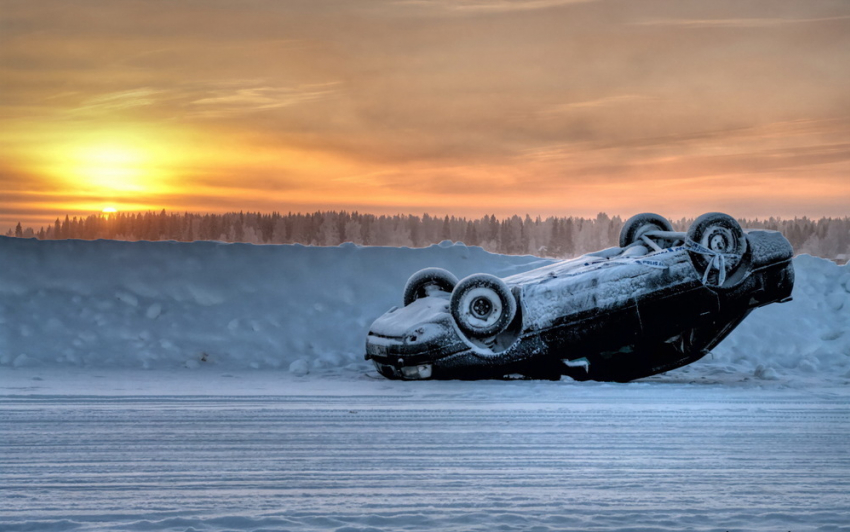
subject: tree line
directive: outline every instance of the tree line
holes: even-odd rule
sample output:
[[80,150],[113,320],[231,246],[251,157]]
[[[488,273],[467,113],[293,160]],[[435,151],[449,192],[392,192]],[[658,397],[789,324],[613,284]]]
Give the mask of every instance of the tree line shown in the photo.
[[[422,247],[448,240],[481,247],[492,252],[506,254],[528,254],[551,257],[570,257],[616,245],[624,219],[601,213],[594,218],[514,216],[498,219],[492,214],[477,219],[453,216],[377,215],[343,211],[319,211],[312,213],[288,213],[234,212],[223,214],[170,213],[163,210],[158,212],[95,214],[81,218],[65,216],[64,220],[56,219],[53,225],[36,230],[22,227],[20,223],[6,235],[47,240],[66,239],[163,240],[187,241],[208,240],[262,244],[284,244],[297,243],[306,245],[333,246],[347,241],[362,245]],[[767,219],[739,219],[744,228],[777,230],[783,233],[798,254],[805,253],[846,262],[850,253],[850,217],[811,219],[807,218],[781,219],[772,217]],[[677,231],[686,231],[694,219],[670,220]]]

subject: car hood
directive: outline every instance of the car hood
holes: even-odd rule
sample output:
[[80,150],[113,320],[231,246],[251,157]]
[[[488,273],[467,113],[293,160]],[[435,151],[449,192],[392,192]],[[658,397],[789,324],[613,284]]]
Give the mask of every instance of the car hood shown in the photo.
[[379,318],[373,323],[367,336],[366,349],[367,357],[392,363],[413,364],[424,363],[469,349],[469,345],[461,337],[449,310],[449,294],[440,294],[417,299],[405,307],[393,309]]
[[375,320],[370,329],[370,333],[384,337],[402,339],[413,329],[417,327],[432,324],[444,323],[446,319],[451,320],[449,309],[449,297],[447,293],[444,297],[441,295],[421,298],[414,301],[405,307],[393,309]]

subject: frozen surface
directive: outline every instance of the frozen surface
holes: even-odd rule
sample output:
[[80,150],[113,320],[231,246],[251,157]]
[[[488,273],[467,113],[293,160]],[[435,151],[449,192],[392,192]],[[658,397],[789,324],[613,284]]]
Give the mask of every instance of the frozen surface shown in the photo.
[[4,372],[0,384],[0,528],[5,531],[275,531],[432,530],[467,531],[644,530],[777,531],[850,530],[850,451],[850,405],[847,388],[791,389],[771,382],[767,386],[646,382],[623,385],[565,382],[396,382],[343,373],[323,379],[280,372],[189,370],[24,369]]
[[361,358],[366,330],[373,320],[399,301],[408,275],[426,266],[443,266],[461,277],[480,270],[505,277],[548,263],[532,257],[504,257],[459,245],[414,249],[101,242],[43,242],[0,238],[0,531],[395,531],[402,530],[493,531],[657,531],[850,530],[850,366],[850,269],[807,256],[795,258],[797,278],[793,302],[757,310],[707,359],[670,373],[628,384],[522,381],[456,382],[394,382],[379,378]]

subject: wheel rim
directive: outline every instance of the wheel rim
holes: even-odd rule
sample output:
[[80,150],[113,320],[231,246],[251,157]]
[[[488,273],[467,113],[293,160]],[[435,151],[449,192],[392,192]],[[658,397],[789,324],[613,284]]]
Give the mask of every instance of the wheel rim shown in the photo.
[[470,290],[463,296],[460,307],[463,311],[462,315],[465,325],[474,330],[485,330],[495,325],[500,319],[503,311],[499,296],[494,290],[486,287],[478,287]]
[[700,244],[713,251],[723,253],[734,253],[737,247],[737,242],[735,237],[731,230],[727,228],[718,226],[711,226],[705,233]]
[[490,300],[484,297],[477,297],[471,302],[470,311],[472,315],[479,319],[486,319],[493,311],[493,306]]

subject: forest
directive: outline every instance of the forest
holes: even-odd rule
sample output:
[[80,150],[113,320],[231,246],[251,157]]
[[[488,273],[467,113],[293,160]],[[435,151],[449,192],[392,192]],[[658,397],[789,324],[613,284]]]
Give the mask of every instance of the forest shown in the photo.
[[[64,220],[56,219],[53,225],[38,229],[24,228],[19,224],[5,236],[50,240],[65,239],[165,240],[185,241],[208,240],[262,244],[293,244],[333,246],[346,242],[362,245],[422,247],[447,240],[481,247],[495,253],[565,258],[616,245],[624,219],[601,213],[594,218],[513,216],[498,220],[494,214],[475,219],[455,216],[377,215],[343,211],[319,211],[311,213],[288,213],[234,212],[223,214],[171,213],[163,211],[157,212],[95,214],[82,218],[65,216]],[[850,217],[811,219],[807,218],[781,219],[772,217],[767,219],[739,219],[744,228],[776,230],[784,233],[798,254],[811,254],[845,263],[850,257]],[[670,220],[676,230],[685,232],[694,219]]]

